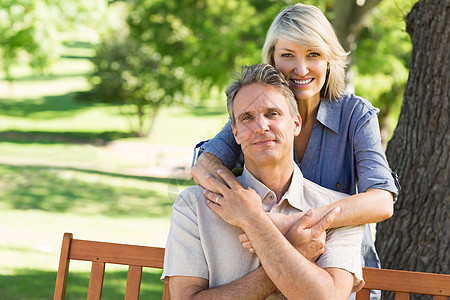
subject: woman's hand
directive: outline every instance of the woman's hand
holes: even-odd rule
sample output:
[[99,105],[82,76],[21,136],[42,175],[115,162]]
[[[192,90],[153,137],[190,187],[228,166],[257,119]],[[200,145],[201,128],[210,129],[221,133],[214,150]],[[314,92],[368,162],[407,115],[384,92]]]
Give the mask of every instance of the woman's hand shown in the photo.
[[210,176],[214,176],[218,180],[223,183],[225,182],[217,174],[217,170],[221,169],[228,173],[232,175],[232,173],[225,167],[220,159],[216,156],[212,154],[207,152],[203,152],[198,158],[195,164],[191,169],[191,174],[195,182],[200,185],[204,188],[213,192],[217,193],[219,192],[215,185],[207,178]]
[[243,187],[231,172],[223,170],[218,170],[218,174],[225,183],[223,183],[214,177],[210,176],[207,179],[211,185],[213,185],[218,189],[218,194],[207,190],[203,192],[204,196],[208,199],[207,205],[215,212],[224,220],[231,225],[239,227],[244,230],[248,226],[252,226],[254,219],[260,217],[266,217],[262,205],[261,197],[251,188],[244,189]]
[[336,207],[328,213],[317,223],[310,227],[309,227],[313,217],[313,212],[310,208],[306,213],[289,231],[286,236],[286,237],[295,248],[305,257],[314,263],[325,250],[325,245],[326,231],[340,212],[340,207]]

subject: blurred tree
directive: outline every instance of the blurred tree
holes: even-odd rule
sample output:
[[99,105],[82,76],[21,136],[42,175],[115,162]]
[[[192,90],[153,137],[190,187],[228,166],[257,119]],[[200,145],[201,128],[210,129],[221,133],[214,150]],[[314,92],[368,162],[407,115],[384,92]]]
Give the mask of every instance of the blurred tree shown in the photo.
[[449,155],[450,145],[450,51],[450,29],[449,25],[450,15],[450,2],[445,0],[420,0],[406,17],[406,28],[411,37],[413,46],[411,65],[398,124],[393,137],[388,145],[386,153],[391,165],[398,173],[401,180],[402,190],[396,203],[394,217],[377,225],[376,245],[384,267],[388,268],[448,274],[450,270],[450,188],[449,181],[450,159]]
[[411,49],[411,44],[409,36],[405,31],[404,18],[416,0],[397,0],[395,1],[383,1],[372,10],[372,14],[364,20],[362,29],[356,40],[357,48],[353,51],[351,68],[350,72],[352,76],[351,80],[357,94],[369,99],[373,104],[381,109],[379,117],[383,144],[386,145],[396,125],[402,101],[404,88],[407,80]]
[[265,33],[276,13],[287,5],[284,1],[193,0],[175,1],[155,0],[135,0],[133,8],[128,19],[131,37],[144,43],[150,43],[155,46],[155,51],[164,56],[170,57],[172,66],[183,68],[186,73],[201,79],[210,86],[217,86],[221,88],[229,82],[231,72],[240,70],[241,65],[252,64],[260,62],[260,50],[264,41]]
[[106,7],[106,0],[93,1],[89,0],[0,0],[0,52],[2,69],[8,80],[12,79],[10,71],[11,67],[19,58],[27,60],[32,68],[41,73],[49,66],[58,55],[61,41],[60,34],[70,30],[81,29],[81,25],[85,25],[99,21]]
[[169,57],[163,57],[154,51],[150,45],[145,43],[141,43],[128,37],[124,39],[111,39],[104,42],[100,45],[93,60],[96,67],[93,79],[98,82],[95,86],[94,95],[106,102],[121,104],[123,109],[132,108],[131,112],[124,111],[129,116],[131,131],[141,137],[147,136],[151,131],[154,119],[161,107],[180,101],[186,96],[181,94],[184,84],[191,82],[188,75],[184,74],[184,70],[180,68],[172,69],[170,65],[171,61]]
[[[166,68],[185,74],[180,80],[192,82],[190,84],[182,83],[176,84],[162,80],[155,84],[155,88],[164,90],[164,95],[175,95],[175,90],[183,86],[182,92],[184,96],[183,102],[198,102],[209,98],[211,90],[222,90],[230,79],[230,73],[238,71],[242,65],[261,62],[260,54],[266,32],[277,13],[297,1],[253,0],[185,0],[181,1],[161,0],[135,0],[130,2],[131,8],[127,19],[129,39],[140,45],[147,45],[151,50],[153,55],[164,61]],[[398,25],[402,20],[402,11],[399,7],[409,6],[412,0],[383,1],[376,7],[380,0],[337,1],[325,0],[305,0],[304,3],[318,6],[335,25],[338,34],[345,47],[353,49],[354,55],[352,71],[357,93],[370,100],[381,109],[380,122],[384,125],[386,117],[399,110],[390,108],[399,106],[404,85],[406,81],[408,56],[410,50],[408,37]],[[383,84],[372,85],[377,81],[384,80]],[[114,32],[114,40],[118,32]]]
[[261,5],[258,1],[218,0],[181,1],[135,0],[131,5],[127,23],[127,29],[121,37],[116,30],[100,47],[94,60],[96,70],[93,79],[95,96],[104,101],[123,104],[125,108],[133,107],[137,122],[131,121],[131,130],[141,137],[149,134],[156,116],[161,107],[175,103],[197,103],[208,96],[212,86],[221,88],[229,82],[230,71],[239,70],[242,65],[260,62],[260,52],[266,31],[274,15],[285,5],[275,1],[268,1],[268,6]]

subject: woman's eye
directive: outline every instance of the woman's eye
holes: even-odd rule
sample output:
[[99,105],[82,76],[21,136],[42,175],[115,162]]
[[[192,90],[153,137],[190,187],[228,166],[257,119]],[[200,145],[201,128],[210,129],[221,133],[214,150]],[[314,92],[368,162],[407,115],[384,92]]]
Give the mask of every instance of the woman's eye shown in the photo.
[[317,57],[322,56],[320,54],[316,52],[313,52],[308,55],[311,57]]
[[294,56],[290,53],[284,53],[280,55],[283,57],[290,57]]

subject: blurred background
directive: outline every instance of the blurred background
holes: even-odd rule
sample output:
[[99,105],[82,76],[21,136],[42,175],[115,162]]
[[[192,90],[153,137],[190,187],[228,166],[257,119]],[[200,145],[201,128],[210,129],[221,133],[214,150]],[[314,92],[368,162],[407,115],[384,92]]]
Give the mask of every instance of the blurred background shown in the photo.
[[[64,232],[72,232],[76,238],[159,246],[164,246],[169,224],[172,203],[180,191],[194,182],[188,176],[194,148],[199,141],[213,137],[227,121],[224,88],[233,72],[239,71],[242,65],[258,63],[266,32],[276,14],[296,1],[218,0],[140,0],[118,1],[92,0],[0,0],[0,299],[52,299],[61,241]],[[384,145],[389,140],[396,125],[408,72],[412,44],[405,30],[404,18],[416,1],[412,0],[317,0],[302,2],[318,6],[332,22],[344,47],[351,52],[351,64],[348,70],[348,89],[366,98],[382,110],[379,117]],[[89,270],[89,265],[73,263],[70,270],[75,271],[69,278],[68,299],[85,299]],[[127,270],[116,267],[106,273],[104,295],[105,299],[123,299]],[[144,273],[141,295],[143,299],[161,299],[162,285],[159,281],[160,272],[150,270]]]

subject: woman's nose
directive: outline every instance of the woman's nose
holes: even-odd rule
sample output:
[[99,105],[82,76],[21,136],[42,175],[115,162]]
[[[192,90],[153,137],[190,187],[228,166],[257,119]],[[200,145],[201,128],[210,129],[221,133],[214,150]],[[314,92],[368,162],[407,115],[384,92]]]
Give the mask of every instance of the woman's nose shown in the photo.
[[297,75],[302,76],[306,76],[308,73],[308,66],[306,60],[302,58],[300,58],[294,63],[296,64],[295,67],[294,71]]

